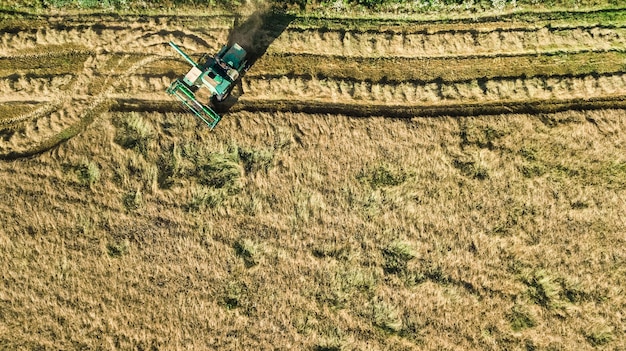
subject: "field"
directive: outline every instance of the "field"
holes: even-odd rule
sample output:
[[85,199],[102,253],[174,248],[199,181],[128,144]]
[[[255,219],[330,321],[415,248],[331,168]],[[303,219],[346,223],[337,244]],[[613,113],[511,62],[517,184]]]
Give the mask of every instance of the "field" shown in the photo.
[[[197,14],[166,11],[123,12],[59,10],[49,12],[2,10],[0,26],[0,273],[0,349],[168,349],[448,350],[545,350],[626,349],[626,236],[626,9],[599,2],[595,8],[520,10],[439,16],[432,13],[407,16],[351,12],[347,17],[249,7],[237,16],[227,11]],[[189,65],[166,44],[172,39],[196,59],[228,42],[240,42],[255,61],[227,106],[220,107],[225,119],[211,132],[163,92],[173,79],[187,72]]]

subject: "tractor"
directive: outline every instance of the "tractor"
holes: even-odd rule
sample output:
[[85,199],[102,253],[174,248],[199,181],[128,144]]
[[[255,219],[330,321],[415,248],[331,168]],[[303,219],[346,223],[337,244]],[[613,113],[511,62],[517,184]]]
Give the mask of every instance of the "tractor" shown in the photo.
[[[201,59],[204,63],[198,64],[180,49],[175,43],[170,41],[169,44],[193,66],[184,77],[176,79],[166,90],[168,94],[173,95],[177,98],[212,130],[221,119],[220,115],[209,106],[209,101],[215,105],[225,100],[229,95],[237,82],[249,67],[246,58],[247,52],[236,42],[232,46],[224,45],[215,56]],[[206,98],[207,104],[199,101]]]

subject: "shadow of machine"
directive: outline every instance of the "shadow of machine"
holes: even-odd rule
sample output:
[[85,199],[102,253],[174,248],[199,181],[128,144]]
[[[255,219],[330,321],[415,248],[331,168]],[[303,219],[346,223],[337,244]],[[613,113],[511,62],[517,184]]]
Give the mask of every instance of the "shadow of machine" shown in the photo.
[[249,16],[245,21],[241,22],[241,18],[237,17],[235,19],[233,28],[230,32],[228,38],[228,45],[239,44],[248,52],[247,60],[249,66],[252,66],[259,58],[263,56],[273,41],[279,37],[294,19],[295,16],[270,10],[258,11]]
[[[235,17],[234,25],[228,36],[228,46],[239,44],[247,53],[246,57],[247,63],[246,71],[252,68],[256,61],[264,55],[269,47],[285,30],[294,19],[295,16],[269,9],[256,11],[242,22],[240,17]],[[240,96],[244,94],[243,87],[239,79],[236,86],[228,97],[223,101],[212,101],[217,112],[223,113],[227,112],[238,100]]]

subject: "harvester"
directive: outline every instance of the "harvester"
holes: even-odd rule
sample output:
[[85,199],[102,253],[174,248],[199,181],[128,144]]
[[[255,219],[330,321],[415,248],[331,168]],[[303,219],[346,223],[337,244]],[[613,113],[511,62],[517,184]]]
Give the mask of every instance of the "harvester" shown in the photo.
[[[224,101],[229,95],[239,79],[248,68],[246,57],[246,52],[237,42],[231,46],[224,45],[215,56],[201,59],[204,63],[198,64],[186,54],[174,43],[170,41],[171,46],[193,66],[184,77],[177,79],[166,89],[167,93],[176,97],[192,112],[212,129],[216,126],[222,117],[210,107],[209,102],[214,104]],[[206,104],[199,100],[206,99]]]

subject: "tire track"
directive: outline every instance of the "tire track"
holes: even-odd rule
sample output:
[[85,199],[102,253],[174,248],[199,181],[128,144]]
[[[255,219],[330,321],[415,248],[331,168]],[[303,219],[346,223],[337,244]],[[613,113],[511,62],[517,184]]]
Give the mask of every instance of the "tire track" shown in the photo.
[[[62,94],[57,95],[51,102],[32,112],[8,121],[12,123],[27,123],[21,128],[20,133],[13,133],[7,138],[0,140],[0,157],[10,159],[34,154],[51,147],[74,136],[82,130],[94,120],[96,112],[110,99],[109,95],[115,90],[115,83],[109,83],[111,75],[98,75],[94,72],[106,71],[111,57],[104,55],[94,55],[85,60],[83,72],[76,76],[70,89]],[[158,58],[153,56],[148,56],[135,63],[125,71],[124,75],[128,76],[141,67]],[[125,57],[117,62],[118,66],[129,57]],[[4,125],[7,121],[3,121]]]

